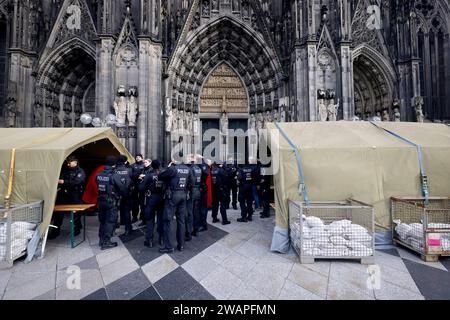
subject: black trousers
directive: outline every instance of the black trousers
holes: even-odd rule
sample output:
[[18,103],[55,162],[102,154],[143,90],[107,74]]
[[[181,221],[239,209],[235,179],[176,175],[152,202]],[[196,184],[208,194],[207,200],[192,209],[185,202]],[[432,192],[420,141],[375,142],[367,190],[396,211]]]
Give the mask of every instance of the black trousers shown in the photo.
[[236,207],[237,205],[238,198],[237,194],[238,188],[236,184],[234,183],[232,183],[230,187],[232,197],[231,200],[232,200],[231,203],[233,207]]
[[164,240],[165,248],[170,250],[173,249],[171,238],[171,225],[174,216],[176,216],[177,224],[177,230],[176,235],[178,246],[184,246],[185,240],[185,223],[186,211],[187,195],[185,191],[173,191],[170,199],[166,199],[165,203],[164,218],[163,216],[164,226]]
[[145,220],[147,221],[146,236],[146,240],[152,241],[154,236],[155,220],[157,225],[157,230],[159,237],[163,237],[164,233],[163,212],[164,214],[164,196],[161,194],[153,194],[149,197],[146,197],[145,202],[146,203],[145,208]]
[[138,219],[138,217],[141,221],[145,220],[145,205],[144,207],[145,196],[141,193],[137,192],[137,187],[136,185],[136,189],[133,193],[131,199],[132,197],[132,205],[131,203],[132,209],[132,217]]
[[261,189],[261,199],[263,210],[261,214],[265,216],[271,215],[270,214],[270,187],[264,186]]
[[125,225],[125,230],[128,231],[132,230],[131,217],[132,204],[131,201],[130,196],[126,197],[122,197],[120,201],[120,220],[122,225]]
[[207,188],[201,190],[200,203],[200,217],[199,226],[197,227],[201,228],[202,227],[207,228],[208,205],[208,192]]
[[186,219],[186,233],[191,234],[194,230],[198,230],[201,226],[201,199],[202,197],[200,189],[194,188],[190,199],[187,204],[187,209],[188,215]]
[[[217,219],[219,210],[220,207],[220,211],[222,218],[222,222],[224,222],[228,221],[227,214],[227,206],[229,202],[229,189],[227,188],[222,189],[214,188],[212,190],[213,201],[212,214],[213,219]],[[227,197],[227,193],[228,191],[228,195]]]
[[241,218],[246,219],[253,216],[253,185],[249,184],[243,184],[239,186],[239,201],[241,209]]
[[118,217],[117,207],[111,202],[104,199],[98,198],[98,209],[99,207],[98,218],[100,223],[99,232],[100,243],[105,243],[109,242],[113,234]]

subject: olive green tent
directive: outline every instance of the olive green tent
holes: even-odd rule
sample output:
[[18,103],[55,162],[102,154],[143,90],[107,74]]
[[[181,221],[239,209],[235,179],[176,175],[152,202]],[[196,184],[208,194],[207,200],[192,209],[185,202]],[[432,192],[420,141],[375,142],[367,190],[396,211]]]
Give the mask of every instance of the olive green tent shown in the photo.
[[289,141],[298,149],[307,193],[311,201],[340,201],[351,198],[373,205],[375,209],[377,230],[390,229],[390,197],[405,196],[421,197],[421,179],[418,152],[416,147],[401,139],[401,137],[421,146],[424,167],[429,179],[430,196],[450,196],[450,129],[447,125],[408,123],[331,122],[315,123],[295,123],[269,124],[267,138],[273,159],[277,226],[274,234],[273,251],[286,251],[288,223],[288,200],[304,200],[304,195],[299,194],[300,181],[296,155]]
[[0,129],[0,195],[5,196],[7,193],[12,154],[15,149],[14,175],[11,198],[11,204],[22,204],[44,200],[44,219],[41,229],[41,235],[47,229],[50,224],[57,193],[57,183],[64,161],[69,155],[74,154],[79,158],[82,165],[101,165],[107,155],[125,154],[131,162],[133,158],[110,128],[70,128],[62,129],[38,128],[24,129]]

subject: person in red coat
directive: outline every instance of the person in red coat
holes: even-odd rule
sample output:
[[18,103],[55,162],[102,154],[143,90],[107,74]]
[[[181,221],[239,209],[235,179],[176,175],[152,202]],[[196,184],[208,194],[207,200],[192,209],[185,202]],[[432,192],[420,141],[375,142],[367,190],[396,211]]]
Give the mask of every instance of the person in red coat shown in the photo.
[[96,204],[97,206],[98,189],[96,181],[96,177],[99,173],[103,171],[105,167],[106,166],[102,165],[95,169],[89,178],[82,198],[83,202],[89,204]]

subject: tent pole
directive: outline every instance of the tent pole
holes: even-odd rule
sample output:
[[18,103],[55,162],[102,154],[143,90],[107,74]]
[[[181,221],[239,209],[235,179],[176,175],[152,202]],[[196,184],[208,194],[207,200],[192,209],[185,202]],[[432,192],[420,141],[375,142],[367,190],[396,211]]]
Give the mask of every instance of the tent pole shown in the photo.
[[4,200],[4,204],[6,209],[9,209],[11,206],[11,202],[10,202],[13,189],[14,172],[15,164],[16,153],[16,149],[14,147],[12,150],[11,157],[9,173],[8,184],[7,193]]

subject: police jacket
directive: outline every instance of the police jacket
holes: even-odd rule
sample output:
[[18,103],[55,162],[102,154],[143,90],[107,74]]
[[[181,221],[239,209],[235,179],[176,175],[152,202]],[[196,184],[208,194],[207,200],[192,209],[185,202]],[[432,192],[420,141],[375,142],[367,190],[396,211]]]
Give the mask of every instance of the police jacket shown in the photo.
[[221,189],[221,190],[229,185],[230,181],[230,180],[226,172],[223,168],[218,166],[214,166],[211,171],[211,176],[212,188],[215,189]]
[[236,183],[237,169],[235,165],[231,164],[226,164],[224,167],[225,170],[230,180],[231,185]]
[[75,167],[77,168],[71,168],[64,172],[62,176],[62,180],[64,180],[64,184],[61,187],[62,191],[69,193],[75,192],[81,194],[83,193],[84,185],[86,181],[86,175],[84,171],[84,170],[79,167]]
[[133,179],[134,182],[138,182],[139,175],[140,176],[143,172],[145,167],[143,162],[142,161],[138,163],[138,162],[135,163],[131,166]]
[[141,193],[145,193],[147,197],[148,196],[155,195],[163,195],[165,190],[164,183],[163,181],[159,180],[157,171],[152,171],[148,173],[147,173],[144,179],[139,185],[139,192]]
[[133,188],[132,183],[133,182],[132,177],[132,169],[123,164],[121,164],[116,167],[114,171],[119,176],[121,184],[122,184],[121,192],[121,196],[125,197],[129,196],[132,191]]
[[207,181],[210,173],[209,172],[209,167],[202,159],[202,164],[199,165],[202,171],[202,188],[208,189],[207,188]]
[[116,174],[113,168],[109,166],[106,166],[103,171],[96,175],[96,181],[98,188],[98,199],[100,200],[104,199],[110,201],[115,201],[119,199],[121,194],[123,194],[127,191],[124,185],[122,184],[120,176]]
[[271,184],[271,176],[269,173],[269,167],[261,166],[260,169],[260,183],[261,187],[265,190],[270,190]]
[[165,182],[167,188],[172,191],[180,191],[191,192],[194,184],[194,176],[191,169],[187,165],[183,164],[176,164],[178,165],[173,165],[160,173],[158,177],[161,181]]
[[194,164],[193,163],[190,167],[192,171],[192,173],[194,177],[193,184],[193,188],[198,189],[203,188],[206,183],[206,182],[208,175],[208,168],[200,165]]
[[259,179],[259,172],[257,172],[257,166],[253,165],[244,165],[239,167],[237,175],[238,180],[240,184],[253,184],[258,183]]

